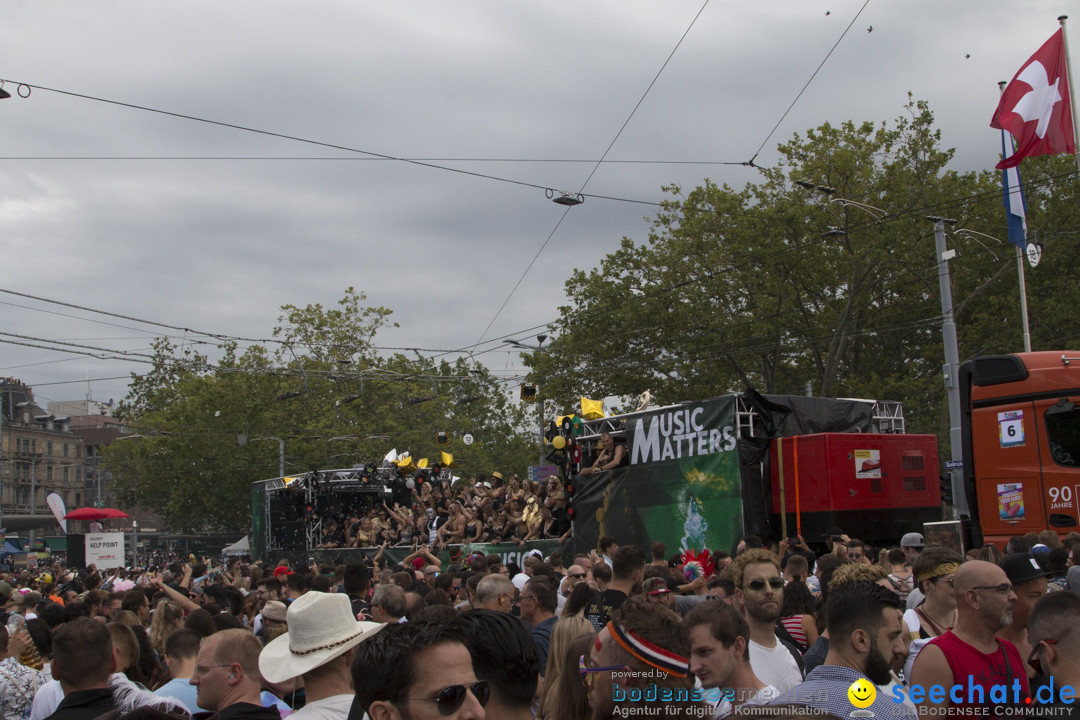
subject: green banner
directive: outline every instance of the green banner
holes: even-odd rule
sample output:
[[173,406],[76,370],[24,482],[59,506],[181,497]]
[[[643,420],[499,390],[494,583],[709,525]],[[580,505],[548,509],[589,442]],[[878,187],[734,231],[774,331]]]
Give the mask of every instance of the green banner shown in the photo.
[[[491,544],[476,543],[452,547],[461,547],[461,563],[465,564],[469,556],[476,552],[486,555],[498,554],[505,565],[512,562],[523,568],[524,555],[533,550],[539,550],[545,558],[551,551],[559,548],[559,542],[555,540],[538,540],[519,544],[515,542]],[[360,548],[356,549],[327,549],[315,551],[312,555],[318,562],[336,564],[340,562],[351,562],[361,556],[371,558],[377,554],[379,548]],[[405,547],[389,547],[384,551],[382,560],[391,565],[399,563],[415,551],[410,545]],[[450,566],[450,555],[448,549],[438,553],[444,568]],[[282,556],[286,556],[290,553],[278,553]]]
[[680,549],[730,549],[742,534],[742,505],[735,423],[735,397],[725,396],[714,400],[659,410],[630,420],[625,430],[629,465],[579,479],[580,487],[573,501],[577,515],[574,525],[576,549],[593,547],[600,536],[612,535],[622,544],[635,544],[647,550],[651,542],[663,541],[670,553]]

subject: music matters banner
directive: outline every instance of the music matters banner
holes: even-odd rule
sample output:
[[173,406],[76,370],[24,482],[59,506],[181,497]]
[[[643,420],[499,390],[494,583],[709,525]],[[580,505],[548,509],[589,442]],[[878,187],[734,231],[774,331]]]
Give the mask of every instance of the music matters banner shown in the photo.
[[663,541],[670,549],[729,549],[742,533],[742,495],[735,425],[735,397],[725,396],[714,400],[662,409],[629,422],[626,430],[629,465],[578,479],[581,486],[573,502],[578,513],[574,523],[576,549],[593,547],[600,536],[612,535],[623,544],[635,544],[647,549],[651,541]]

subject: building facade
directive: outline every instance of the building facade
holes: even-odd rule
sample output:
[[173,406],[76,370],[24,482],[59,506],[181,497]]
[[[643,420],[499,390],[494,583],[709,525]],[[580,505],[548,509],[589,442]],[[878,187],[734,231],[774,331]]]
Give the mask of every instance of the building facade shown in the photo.
[[[84,440],[72,431],[69,417],[53,415],[35,403],[31,388],[15,378],[0,378],[0,495],[0,527],[15,530],[36,525],[34,515],[52,516],[45,499],[50,493],[57,493],[69,508],[79,507],[86,501]],[[38,527],[49,524],[44,520]]]

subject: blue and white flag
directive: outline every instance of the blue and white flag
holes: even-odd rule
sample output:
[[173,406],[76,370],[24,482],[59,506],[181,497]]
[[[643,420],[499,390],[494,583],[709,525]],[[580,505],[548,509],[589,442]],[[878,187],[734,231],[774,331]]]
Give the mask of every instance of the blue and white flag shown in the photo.
[[[1007,215],[1008,240],[1022,250],[1026,249],[1026,205],[1019,174],[1019,166],[1002,169],[1003,185],[1003,200]],[[1002,149],[1003,157],[1007,159],[1013,154],[1013,145],[1011,137],[1002,129]]]

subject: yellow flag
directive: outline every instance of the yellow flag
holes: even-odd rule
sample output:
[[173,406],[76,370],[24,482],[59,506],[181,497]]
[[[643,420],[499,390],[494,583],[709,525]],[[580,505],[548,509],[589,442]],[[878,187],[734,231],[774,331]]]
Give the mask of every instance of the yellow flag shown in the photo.
[[603,400],[592,400],[581,396],[581,414],[584,419],[589,420],[594,420],[606,417],[603,411]]
[[441,462],[444,467],[454,467],[454,458],[452,454],[442,451],[441,454]]

